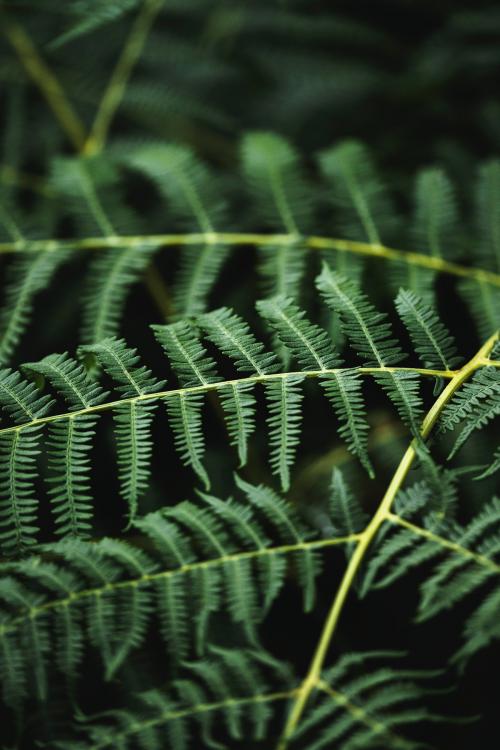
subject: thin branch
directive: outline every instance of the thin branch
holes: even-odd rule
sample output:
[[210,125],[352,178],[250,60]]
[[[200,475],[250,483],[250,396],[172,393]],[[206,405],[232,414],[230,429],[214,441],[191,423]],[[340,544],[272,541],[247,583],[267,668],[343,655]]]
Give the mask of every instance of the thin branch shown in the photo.
[[92,155],[101,151],[104,147],[112,120],[122,100],[131,73],[141,54],[152,24],[163,3],[163,0],[145,0],[144,4],[135,21],[115,67],[101,101],[90,132],[83,149],[84,154]]
[[58,598],[39,604],[35,604],[9,622],[5,622],[0,625],[0,635],[15,631],[19,625],[27,620],[42,616],[47,612],[76,605],[82,601],[114,591],[125,590],[142,586],[148,586],[157,581],[190,574],[197,571],[220,567],[244,560],[254,560],[277,555],[285,555],[308,550],[320,549],[355,542],[360,538],[358,533],[344,536],[312,541],[306,541],[275,547],[262,547],[258,549],[226,555],[206,560],[185,564],[178,567],[153,573],[146,573],[137,577],[116,582],[104,581],[102,585],[78,591],[72,591],[66,596]]
[[119,732],[110,729],[109,739],[105,739],[89,746],[88,750],[101,750],[108,747],[116,747],[123,739],[171,721],[203,713],[222,710],[226,708],[233,708],[261,703],[265,703],[288,700],[296,695],[296,689],[266,694],[259,694],[244,698],[230,698],[224,701],[212,703],[200,704],[176,711],[167,711],[159,716],[145,721],[134,721],[126,730]]
[[412,523],[401,517],[393,513],[388,513],[387,518],[390,522],[405,528],[417,535],[427,539],[432,542],[444,548],[457,554],[470,559],[479,565],[490,569],[496,573],[500,573],[500,565],[495,562],[484,555],[475,552],[467,548],[456,542],[451,541],[428,530]]
[[31,39],[23,28],[2,13],[2,31],[16,52],[21,63],[30,77],[38,86],[64,132],[74,147],[79,151],[83,148],[85,141],[85,128],[66,96],[59,82],[44,61],[36,49]]
[[166,399],[177,396],[185,396],[216,391],[238,384],[255,384],[300,376],[306,378],[323,378],[327,376],[349,371],[369,375],[374,375],[389,372],[411,372],[428,377],[437,377],[451,379],[456,378],[456,373],[449,371],[443,371],[420,368],[388,367],[377,368],[373,367],[345,368],[274,373],[250,376],[243,378],[212,382],[208,382],[201,385],[148,393],[113,401],[106,402],[72,411],[35,418],[30,421],[0,429],[0,436],[34,426],[99,412],[105,411],[128,404]]
[[[98,237],[89,237],[77,239],[44,239],[30,241],[25,248],[32,252],[42,251],[75,250],[97,250],[111,248],[126,248],[135,246],[139,248],[150,245],[165,247],[202,244],[208,241],[221,245],[240,246],[258,246],[287,245],[298,240],[295,235],[283,234],[239,233],[175,233],[171,234],[133,235]],[[299,238],[303,247],[313,250],[329,249],[340,252],[351,253],[382,260],[431,269],[437,272],[459,277],[472,279],[478,282],[500,287],[500,274],[484,269],[465,266],[421,253],[400,250],[383,246],[328,237],[311,236]],[[20,248],[15,242],[2,242],[0,246],[0,253],[18,252]]]
[[[321,677],[322,669],[348,595],[367,551],[383,523],[387,521],[396,497],[417,455],[418,439],[414,438],[402,458],[375,513],[363,532],[350,559],[329,611],[307,674],[298,692],[295,703],[290,713],[277,750],[285,750],[300,720],[312,690],[316,687]],[[421,439],[426,439],[430,434],[442,411],[458,389],[469,379],[478,368],[483,366],[499,337],[498,331],[489,338],[473,358],[456,373],[424,418],[421,429]]]

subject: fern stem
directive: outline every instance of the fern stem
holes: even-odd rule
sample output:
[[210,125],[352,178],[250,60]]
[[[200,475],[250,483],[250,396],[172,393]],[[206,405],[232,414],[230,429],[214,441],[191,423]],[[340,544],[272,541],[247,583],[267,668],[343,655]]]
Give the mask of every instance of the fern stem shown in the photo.
[[176,576],[188,575],[194,572],[232,564],[244,560],[254,560],[269,556],[291,554],[302,551],[326,548],[342,544],[349,544],[355,542],[360,538],[360,534],[353,534],[344,536],[310,541],[304,541],[277,547],[263,547],[253,550],[224,555],[207,560],[184,564],[178,567],[153,573],[146,573],[141,576],[116,582],[105,581],[102,585],[76,592],[72,591],[66,596],[32,606],[10,622],[0,625],[0,634],[5,634],[16,630],[18,626],[27,620],[42,616],[47,612],[76,605],[86,599],[114,591],[150,585],[156,581],[170,578]]
[[[78,410],[34,418],[20,425],[14,425],[0,429],[0,435],[8,434],[27,426],[39,425],[62,420],[66,420],[72,417],[110,410],[128,404],[166,399],[221,390],[239,384],[254,384],[299,377],[310,378],[317,378],[349,371],[370,375],[388,372],[414,372],[426,377],[455,378],[457,373],[450,371],[431,370],[423,368],[385,367],[380,368],[368,367],[366,368],[345,368],[262,374],[242,378],[212,382],[205,382],[197,386],[194,386],[142,394],[119,400],[105,402],[83,408]],[[12,399],[18,400],[15,393],[11,392]]]
[[[307,674],[299,690],[278,745],[278,750],[285,750],[299,722],[311,692],[316,689],[321,679],[321,671],[347,597],[366,552],[384,522],[389,520],[392,505],[417,455],[418,439],[414,438],[404,454],[373,517],[362,533],[336,593],[321,634]],[[498,332],[490,337],[471,360],[467,363],[455,374],[427,414],[423,421],[420,433],[421,439],[427,438],[445,406],[465,381],[480,367],[489,362],[487,358],[499,336]]]
[[[150,245],[166,247],[203,244],[208,241],[215,244],[235,246],[244,245],[253,246],[276,245],[288,245],[298,239],[295,235],[285,234],[243,233],[217,233],[189,233],[110,236],[104,237],[89,237],[78,239],[43,239],[26,242],[26,249],[32,252],[48,250],[55,251],[66,249],[79,250],[96,250],[110,248],[144,247]],[[360,255],[377,259],[431,269],[437,272],[472,280],[494,286],[500,287],[500,274],[480,268],[472,268],[422,253],[399,250],[381,245],[359,242],[328,237],[310,236],[301,238],[301,245],[312,250],[320,250],[327,249]],[[19,252],[22,248],[17,242],[2,242],[0,246],[0,253]]]
[[128,737],[141,733],[165,723],[203,713],[222,710],[227,707],[235,707],[252,705],[258,703],[265,703],[288,700],[296,695],[296,688],[288,691],[284,691],[267,694],[259,694],[247,697],[237,698],[232,698],[222,701],[211,703],[200,703],[193,706],[175,711],[167,711],[156,717],[143,721],[133,721],[126,730],[118,733],[114,731],[110,732],[109,738],[88,746],[88,750],[99,750],[110,747],[116,747],[118,742]]
[[387,513],[387,520],[395,524],[402,526],[417,535],[425,538],[461,556],[469,558],[481,566],[489,569],[496,573],[500,573],[500,565],[496,563],[484,555],[473,552],[460,544],[449,540],[428,530],[416,525],[397,515],[392,513]]
[[330,697],[336,705],[340,706],[348,712],[358,721],[372,730],[375,736],[384,736],[389,737],[392,741],[397,740],[403,741],[402,738],[387,728],[381,721],[371,718],[369,714],[361,707],[351,702],[348,697],[341,692],[331,688],[324,680],[319,680],[316,686],[318,690],[322,691]]
[[32,80],[36,83],[53,112],[57,120],[73,146],[79,151],[83,148],[85,141],[85,130],[79,118],[65,94],[59,82],[39,54],[29,36],[22,27],[2,14],[2,29],[7,39],[16,52],[21,63]]
[[128,81],[133,69],[139,58],[142,51],[152,24],[163,3],[163,0],[145,0],[143,7],[137,16],[111,77],[98,108],[90,133],[83,147],[83,154],[88,155],[93,155],[101,151],[105,144],[109,129],[114,116],[122,100]]

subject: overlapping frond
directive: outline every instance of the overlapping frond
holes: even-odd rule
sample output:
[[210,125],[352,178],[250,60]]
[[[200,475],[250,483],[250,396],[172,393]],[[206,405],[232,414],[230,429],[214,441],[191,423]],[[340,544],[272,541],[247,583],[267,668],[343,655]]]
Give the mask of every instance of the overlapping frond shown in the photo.
[[[344,278],[324,264],[322,272],[317,280],[317,287],[327,303],[339,316],[342,328],[351,346],[367,365],[385,368],[398,364],[406,356],[393,336],[391,326],[385,313],[378,312],[357,285],[349,279]],[[414,433],[418,435],[418,420],[423,408],[418,389],[418,380],[413,372],[396,373],[389,369],[376,375],[375,378],[386,391],[398,410],[404,422],[409,425]]]
[[223,749],[227,740],[261,742],[267,735],[273,716],[274,703],[284,703],[293,692],[276,663],[264,652],[213,647],[204,660],[186,663],[179,677],[173,681],[169,691],[151,690],[136,697],[135,706],[111,711],[98,722],[81,721],[79,735],[81,739],[68,740],[56,746],[67,750],[102,749],[119,746],[125,750],[146,746],[151,750],[161,750],[167,741],[171,748],[187,748],[202,743],[205,748]]
[[[106,338],[97,343],[80,347],[80,353],[93,372],[92,378],[84,365],[65,354],[54,354],[21,367],[37,384],[23,380],[19,374],[6,369],[0,375],[0,402],[12,421],[0,431],[3,454],[3,510],[0,526],[6,553],[36,540],[39,501],[34,498],[34,482],[43,471],[36,457],[40,449],[49,467],[48,496],[58,534],[88,536],[93,515],[91,499],[92,447],[102,413],[110,411],[113,417],[120,493],[126,504],[129,523],[136,513],[141,498],[150,490],[153,445],[151,424],[159,403],[164,401],[178,454],[185,465],[192,468],[207,491],[211,481],[204,463],[206,434],[202,411],[207,393],[214,392],[219,397],[231,444],[236,447],[241,467],[247,462],[249,439],[256,430],[257,389],[262,387],[267,405],[268,442],[271,468],[284,490],[288,490],[300,442],[306,379],[316,380],[332,404],[338,423],[336,434],[373,477],[373,470],[367,448],[369,429],[362,388],[364,378],[368,375],[388,393],[405,423],[418,435],[421,410],[420,375],[451,377],[454,358],[450,337],[433,312],[411,292],[401,292],[396,304],[425,363],[446,368],[442,370],[395,367],[403,355],[385,314],[378,313],[358,287],[325,266],[317,281],[319,289],[336,312],[351,344],[368,365],[345,367],[326,331],[309,321],[302,310],[288,297],[276,297],[257,303],[261,316],[299,369],[282,369],[277,352],[270,351],[256,338],[245,321],[227,307],[200,316],[192,323],[185,321],[152,327],[180,384],[168,386],[141,363],[138,354],[120,339]],[[498,372],[495,366],[481,368],[445,407],[440,423],[443,431],[464,423],[453,453],[461,447],[473,431],[488,423],[498,412]],[[202,341],[203,337],[236,367],[237,376],[224,380]],[[96,360],[116,388],[116,396],[104,390],[94,377]],[[65,409],[53,414],[54,400],[39,390],[47,382],[68,405]],[[46,430],[47,444],[40,442]]]
[[[412,725],[420,722],[439,721],[444,718],[432,713],[423,703],[429,690],[429,680],[433,675],[426,672],[386,666],[387,661],[394,661],[400,654],[388,652],[345,653],[335,665],[325,670],[319,682],[308,712],[292,739],[291,747],[306,747],[310,750],[323,750],[338,746],[350,750],[381,750],[385,748],[402,748],[408,749],[427,747],[427,743],[409,739],[405,735]],[[377,666],[382,661],[384,667]]]
[[463,663],[492,640],[500,637],[498,618],[500,559],[499,531],[500,527],[500,504],[497,498],[486,504],[466,526],[440,520],[436,514],[429,511],[433,494],[426,484],[417,484],[399,497],[398,516],[391,516],[391,523],[381,536],[374,556],[369,563],[363,584],[364,591],[375,588],[386,588],[405,576],[413,569],[426,569],[426,578],[420,588],[420,598],[416,618],[420,622],[428,620],[455,606],[464,599],[474,599],[474,595],[480,593],[480,601],[467,616],[463,629],[463,642],[454,659]]
[[[45,674],[54,668],[47,649],[58,654],[56,667],[65,670],[65,678],[71,682],[76,676],[84,658],[83,643],[100,653],[108,680],[143,642],[156,614],[160,621],[162,638],[172,663],[178,663],[194,654],[202,655],[224,617],[250,642],[257,642],[256,628],[280,592],[288,565],[295,568],[304,594],[305,608],[310,609],[314,600],[316,578],[320,570],[317,547],[342,543],[344,535],[320,541],[290,505],[269,489],[238,480],[246,500],[222,500],[204,495],[195,503],[186,501],[135,520],[134,529],[151,542],[143,550],[124,541],[106,539],[92,543],[70,538],[43,548],[41,556],[10,564],[0,583],[0,644],[0,670],[5,701],[14,706],[32,691],[28,675],[33,668]],[[24,641],[30,632],[35,640],[48,643],[41,654]],[[7,589],[9,598],[1,596]],[[16,670],[10,668],[15,660]]]
[[374,244],[379,244],[383,241],[388,242],[395,223],[395,216],[387,190],[379,179],[367,148],[360,141],[346,140],[334,147],[321,153],[319,158],[320,168],[328,183],[328,196],[333,203],[336,211],[337,221],[343,235],[354,240],[362,240]]
[[455,396],[444,410],[440,424],[442,431],[448,431],[460,426],[460,431],[457,437],[450,458],[458,451],[466,441],[472,432],[479,430],[500,414],[500,374],[496,368],[488,367],[477,372],[469,382],[465,383],[463,388]]

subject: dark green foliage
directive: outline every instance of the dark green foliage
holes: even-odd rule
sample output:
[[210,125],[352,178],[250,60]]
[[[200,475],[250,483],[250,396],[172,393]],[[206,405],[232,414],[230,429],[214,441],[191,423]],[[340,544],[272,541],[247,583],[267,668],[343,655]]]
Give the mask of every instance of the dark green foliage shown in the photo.
[[118,0],[3,2],[0,14],[0,394],[0,744],[4,749],[125,750],[384,750],[388,748],[468,750],[497,735],[500,539],[498,418],[500,409],[500,180],[498,11],[487,3],[369,3]]

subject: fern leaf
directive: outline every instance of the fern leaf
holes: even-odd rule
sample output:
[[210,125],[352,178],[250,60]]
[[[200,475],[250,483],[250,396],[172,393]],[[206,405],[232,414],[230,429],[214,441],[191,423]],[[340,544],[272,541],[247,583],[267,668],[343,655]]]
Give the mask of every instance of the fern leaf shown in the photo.
[[457,242],[458,219],[456,201],[452,184],[442,169],[431,167],[420,171],[416,178],[414,198],[414,219],[412,229],[412,235],[416,248],[421,252],[426,252],[435,257],[452,259],[456,256]]
[[[146,403],[132,401],[127,404],[120,405],[113,410],[114,417],[118,464],[121,493],[127,504],[129,512],[129,524],[136,515],[139,498],[145,493],[149,485],[150,469],[150,462],[153,446],[151,435],[151,424],[157,404],[150,401]],[[94,355],[105,370],[117,384],[117,389],[125,399],[160,391],[165,387],[165,381],[160,381],[143,365],[138,364],[140,360],[135,349],[127,347],[123,340],[106,339],[96,344],[80,347],[79,351],[84,355]]]
[[[83,742],[72,745],[70,750],[81,750],[85,747],[106,748],[116,746],[117,737],[123,750],[130,750],[134,747],[145,747],[158,750],[167,742],[169,747],[187,749],[189,740],[203,741],[203,747],[219,749],[223,747],[212,735],[213,730],[223,726],[227,735],[234,741],[241,741],[244,737],[253,742],[259,741],[266,735],[272,715],[266,705],[269,679],[281,685],[282,681],[269,664],[264,664],[253,651],[221,649],[213,649],[211,657],[200,661],[186,663],[181,677],[173,681],[171,689],[168,693],[153,689],[139,696],[139,704],[135,710],[123,709],[107,712],[106,723],[91,722],[81,728],[86,732]],[[194,732],[188,723],[189,718],[199,731]]]
[[215,364],[193,333],[192,328],[184,320],[180,322],[168,325],[155,325],[151,326],[156,338],[164,349],[170,361],[171,365],[183,386],[188,387],[208,384],[220,380],[215,371]]
[[[55,613],[54,631],[56,647],[55,652],[57,667],[66,680],[69,688],[71,687],[77,675],[78,667],[83,657],[83,642],[84,636],[81,610],[69,607],[62,607]],[[65,598],[71,595],[78,587],[78,579],[73,571],[61,568],[56,564],[40,560],[36,557],[17,563],[17,568],[23,577],[33,582],[43,590],[47,590],[56,594],[58,598]]]
[[231,445],[237,448],[240,466],[246,465],[248,452],[248,440],[255,430],[256,401],[253,391],[254,383],[234,382],[218,391],[220,397]]
[[279,476],[283,491],[287,491],[290,486],[290,468],[294,462],[296,450],[299,443],[302,414],[302,406],[303,394],[301,387],[304,377],[297,375],[280,378],[279,380],[265,383],[265,391],[269,414],[267,420],[269,430],[270,460],[273,473]]
[[[378,545],[377,553],[370,563],[364,586],[366,592],[376,578],[375,587],[386,587],[405,576],[411,568],[420,568],[424,562],[432,564],[433,568],[421,587],[417,618],[419,622],[426,621],[451,608],[478,591],[483,592],[479,603],[466,621],[463,632],[465,642],[453,658],[462,664],[494,638],[499,638],[498,617],[494,615],[498,605],[498,558],[500,551],[498,540],[498,530],[500,526],[500,502],[496,497],[465,527],[456,524],[440,526],[447,536],[440,536],[436,531],[435,515],[424,516],[421,527],[412,522],[408,527],[394,523],[394,529],[387,529],[384,542]],[[408,507],[425,511],[427,503],[410,502]],[[420,498],[422,494],[417,487],[412,490]]]
[[499,206],[500,186],[500,161],[492,160],[483,164],[480,168],[476,188],[476,210],[478,235],[480,239],[479,246],[479,251],[486,265],[493,270],[500,273],[500,210]]
[[373,468],[367,452],[367,445],[369,426],[367,421],[362,390],[362,381],[358,374],[353,371],[346,370],[328,374],[321,378],[320,382],[333,406],[340,423],[338,434],[346,443],[349,450],[358,457],[370,477],[373,478],[374,474]]
[[456,345],[450,333],[441,321],[433,308],[428,305],[415,293],[401,289],[396,300],[396,308],[412,340],[415,350],[419,355],[425,368],[452,370],[460,362],[460,358],[456,357]]
[[34,384],[23,379],[19,373],[8,369],[2,369],[0,372],[0,405],[16,423],[28,422],[44,415],[49,411],[54,402],[48,395],[39,395],[38,390]]
[[[252,509],[232,500],[228,502],[223,502],[217,498],[202,494],[203,499],[230,528],[244,548],[263,551],[269,546],[270,540],[264,533]],[[277,555],[263,555],[256,560],[259,572],[259,581],[264,599],[264,608],[266,612],[277,596],[283,584],[286,565],[285,560]]]
[[[127,589],[119,593],[118,610],[119,614],[113,635],[114,652],[110,656],[106,668],[105,678],[110,681],[127,658],[130,652],[140,647],[144,641],[149,624],[152,608],[151,593],[136,586]],[[110,539],[103,539],[98,549],[105,559],[108,555],[114,563],[118,562],[130,575],[139,578],[151,575],[156,570],[156,566],[146,554],[123,542]]]
[[334,468],[332,473],[329,499],[330,513],[333,529],[341,535],[349,535],[361,532],[365,527],[368,521],[368,517],[347,485],[340,469]]
[[497,289],[481,280],[474,280],[466,279],[458,284],[458,290],[471,314],[476,325],[478,332],[482,339],[487,339],[498,327],[498,321],[500,318],[500,293]]
[[81,331],[81,340],[90,344],[118,334],[128,294],[132,286],[139,281],[158,248],[156,245],[133,245],[128,247],[107,249],[99,252],[91,261],[87,271],[83,301],[83,317]]
[[331,198],[335,206],[339,225],[342,235],[350,239],[366,241],[373,244],[381,244],[381,237],[385,240],[387,235],[391,234],[395,222],[393,210],[387,193],[378,177],[368,152],[364,145],[354,140],[347,140],[334,147],[321,153],[319,157],[320,168],[329,185]]
[[58,269],[68,258],[68,254],[62,251],[58,252],[47,251],[39,253],[34,257],[27,253],[16,259],[9,265],[3,293],[5,301],[0,312],[0,362],[4,363],[8,361],[25,331],[31,318],[34,297],[40,292],[49,287],[51,281]]
[[169,144],[154,143],[138,147],[124,155],[124,159],[129,166],[142,172],[152,179],[168,201],[169,209],[174,218],[189,230],[195,226],[199,231],[209,234],[215,232],[217,225],[227,226],[227,207],[225,201],[217,187],[215,178],[190,149],[184,146]]
[[357,354],[365,360],[368,366],[374,366],[383,367],[399,363],[405,357],[396,341],[393,340],[391,328],[385,313],[378,312],[355,283],[339,275],[324,264],[322,271],[316,282],[317,286],[328,306],[339,314],[343,330]]
[[[236,475],[236,482],[251,504],[258,509],[273,526],[284,543],[300,545],[306,541],[308,535],[296,512],[289,504],[270,489],[261,485],[255,486],[248,483]],[[319,560],[313,551],[305,548],[296,552],[294,556],[296,561],[298,574],[304,593],[304,609],[309,612],[313,607],[315,595],[315,578],[320,571]]]
[[303,369],[312,370],[322,370],[333,369],[339,365],[339,358],[330,339],[325,331],[318,326],[311,323],[305,318],[305,314],[299,307],[295,305],[292,299],[278,296],[268,300],[264,300],[257,303],[257,309],[277,334],[282,342],[292,353]]
[[63,396],[68,403],[71,410],[85,409],[96,405],[105,400],[109,393],[105,391],[95,381],[91,380],[82,365],[69,357],[67,353],[50,355],[38,362],[23,364],[22,369],[29,374],[41,377],[42,383],[45,378],[52,384],[55,390]]
[[262,288],[262,292],[265,297],[273,297],[277,295],[293,298],[299,297],[301,284],[306,270],[306,256],[303,246],[298,242],[292,242],[275,246],[265,245],[258,248],[258,270]]
[[124,398],[129,398],[159,391],[165,386],[165,381],[156,379],[148,368],[140,364],[140,358],[137,354],[137,350],[127,346],[123,339],[109,338],[90,345],[80,346],[78,351],[83,355],[95,355],[100,364],[117,385],[117,389]]
[[35,497],[36,458],[40,451],[41,425],[24,427],[0,437],[0,545],[4,554],[13,554],[36,543],[36,534],[38,530],[37,516],[38,503]]
[[[30,618],[23,623],[23,637],[24,655],[32,666],[32,675],[35,686],[35,693],[38,700],[42,701],[46,700],[48,692],[48,680],[47,676],[48,666],[48,654],[50,645],[47,620],[35,622]],[[4,601],[9,605],[21,609],[30,609],[37,605],[37,596],[22,586],[16,581],[7,577],[0,583],[0,601]],[[15,693],[12,697],[13,701],[18,701]]]
[[187,246],[182,248],[180,263],[173,286],[173,305],[176,319],[189,318],[205,312],[209,296],[217,281],[221,270],[229,256],[230,251],[228,247],[210,243],[200,247],[196,246]]
[[49,493],[56,523],[56,533],[60,535],[69,535],[83,537],[89,536],[91,528],[92,508],[92,495],[90,491],[90,473],[91,469],[90,454],[97,421],[97,416],[83,415],[73,416],[63,422],[57,421],[50,425],[48,439],[48,462],[51,473],[47,480],[49,487]]
[[498,447],[494,454],[493,460],[491,463],[482,473],[474,478],[478,480],[484,479],[496,473],[500,468],[500,447]]
[[[276,297],[270,300],[266,300],[256,303],[260,313],[269,323],[275,331],[283,345],[289,349],[304,369],[325,371],[336,368],[341,362],[333,344],[324,330],[308,321],[302,311],[289,299],[282,297]],[[365,416],[361,391],[361,382],[354,372],[339,371],[326,374],[320,378],[320,382],[333,406],[340,421],[339,436],[345,439],[350,450],[359,457],[368,472],[373,474],[366,448],[368,426]]]
[[[312,750],[323,750],[340,745],[348,750],[358,750],[362,748],[423,748],[422,743],[408,739],[399,733],[413,723],[431,720],[443,720],[440,716],[433,715],[421,704],[429,688],[424,681],[430,675],[423,671],[396,669],[389,667],[374,667],[371,662],[389,654],[368,653],[347,654],[340,658],[338,663],[324,672],[315,701],[293,737],[297,746],[306,746]],[[370,666],[369,671],[358,674],[353,669],[360,664]]]
[[233,360],[238,371],[248,373],[255,373],[262,375],[274,372],[279,368],[275,355],[264,351],[264,345],[256,339],[250,331],[248,324],[231,310],[227,308],[221,308],[201,316],[197,320],[202,329],[206,332],[208,339],[218,347],[221,352]]
[[185,394],[181,392],[165,401],[170,423],[174,436],[175,446],[184,464],[192,467],[202,482],[207,491],[210,487],[210,481],[202,462],[205,449],[201,418],[201,411],[203,403],[203,394]]
[[26,666],[25,651],[22,645],[15,640],[8,632],[5,632],[5,626],[8,620],[4,613],[0,613],[0,670],[3,700],[7,706],[18,710],[26,695]]
[[477,371],[471,380],[465,384],[454,396],[443,411],[440,423],[441,432],[453,429],[460,423],[461,429],[449,457],[451,459],[467,440],[473,431],[481,429],[500,413],[500,376],[497,370],[491,366]]
[[[353,349],[366,361],[367,365],[382,368],[399,363],[405,356],[398,344],[392,337],[392,330],[386,314],[378,312],[366,297],[353,282],[340,276],[324,264],[322,272],[317,279],[317,286],[327,303],[339,316],[342,328]],[[415,435],[419,434],[419,419],[422,412],[422,404],[418,390],[419,386],[418,377],[412,372],[388,372],[375,374],[374,379],[380,384],[396,407],[405,424],[409,425]]]
[[285,139],[276,134],[263,132],[255,132],[244,136],[241,147],[243,173],[255,204],[258,215],[272,228],[282,228],[289,234],[298,235],[307,231],[311,223],[313,208],[312,198],[313,194],[304,176],[298,154]]

